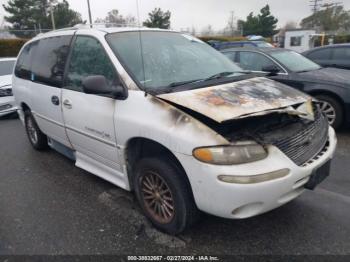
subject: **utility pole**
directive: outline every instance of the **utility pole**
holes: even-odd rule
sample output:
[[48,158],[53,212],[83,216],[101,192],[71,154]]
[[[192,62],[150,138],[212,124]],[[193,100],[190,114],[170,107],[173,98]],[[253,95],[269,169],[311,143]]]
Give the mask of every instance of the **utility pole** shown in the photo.
[[53,6],[53,2],[56,0],[50,0],[49,3],[50,7],[49,5],[51,17],[52,27],[54,31],[56,28],[54,16]]
[[92,18],[91,11],[90,2],[91,1],[87,0],[88,8],[89,18],[90,26],[92,29]]

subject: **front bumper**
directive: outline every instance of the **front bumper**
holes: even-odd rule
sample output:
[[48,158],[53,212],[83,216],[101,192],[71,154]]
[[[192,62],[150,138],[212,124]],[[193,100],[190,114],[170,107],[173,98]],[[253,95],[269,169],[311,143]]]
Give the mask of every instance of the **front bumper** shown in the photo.
[[[329,129],[329,141],[328,146],[317,159],[311,161],[303,166],[298,166],[276,147],[272,146],[268,148],[269,155],[266,159],[252,163],[232,166],[218,166],[206,164],[198,161],[192,156],[176,153],[175,154],[182,164],[189,178],[197,207],[203,211],[220,217],[238,219],[251,217],[269,211],[282,205],[294,199],[304,192],[304,186],[308,181],[314,170],[320,167],[332,159],[336,148],[337,140],[333,128]],[[218,179],[218,175],[251,176],[288,168],[291,172],[284,177],[264,182],[252,184],[236,184],[223,182]]]
[[14,98],[13,96],[9,96],[5,97],[0,97],[0,117],[13,113],[17,111],[17,109]]

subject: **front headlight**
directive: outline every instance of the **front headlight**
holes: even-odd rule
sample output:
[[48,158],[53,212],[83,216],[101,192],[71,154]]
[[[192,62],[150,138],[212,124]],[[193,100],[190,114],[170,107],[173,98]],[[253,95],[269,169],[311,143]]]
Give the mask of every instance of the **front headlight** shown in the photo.
[[12,88],[11,88],[5,87],[7,88],[0,88],[0,97],[13,96]]
[[235,165],[253,162],[266,158],[268,154],[264,147],[254,142],[245,142],[234,145],[224,146],[204,147],[193,150],[193,156],[200,161],[203,162],[216,165]]

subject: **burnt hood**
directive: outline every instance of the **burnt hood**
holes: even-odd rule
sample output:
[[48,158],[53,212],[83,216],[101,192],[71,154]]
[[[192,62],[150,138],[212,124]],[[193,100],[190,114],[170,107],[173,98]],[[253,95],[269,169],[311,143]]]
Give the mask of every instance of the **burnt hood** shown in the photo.
[[293,106],[303,104],[311,100],[309,96],[303,93],[285,85],[263,77],[259,77],[232,83],[220,85],[199,89],[185,91],[167,94],[158,95],[157,97],[163,100],[170,102],[192,110],[214,120],[220,123],[230,120],[243,118],[255,115],[261,115],[272,112],[287,112],[295,114]]

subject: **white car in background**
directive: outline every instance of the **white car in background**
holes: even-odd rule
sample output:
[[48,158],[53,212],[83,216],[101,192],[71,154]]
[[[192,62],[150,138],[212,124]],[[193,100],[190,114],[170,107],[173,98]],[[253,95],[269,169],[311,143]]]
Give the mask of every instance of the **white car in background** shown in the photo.
[[17,106],[16,108],[15,103],[12,91],[12,74],[13,70],[16,60],[16,58],[0,58],[0,117],[13,113],[17,111]]

